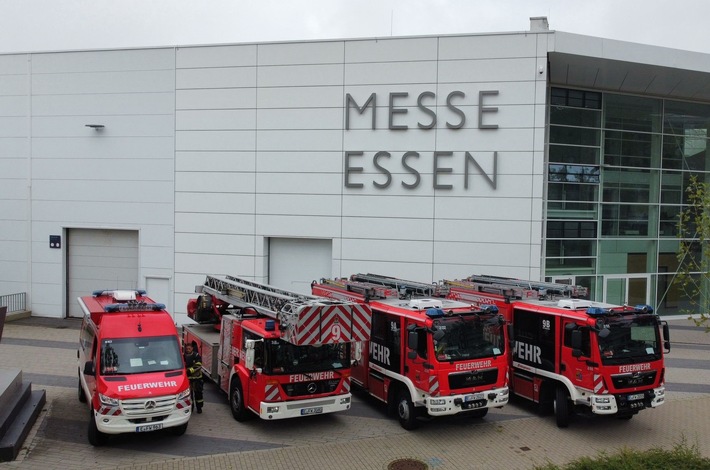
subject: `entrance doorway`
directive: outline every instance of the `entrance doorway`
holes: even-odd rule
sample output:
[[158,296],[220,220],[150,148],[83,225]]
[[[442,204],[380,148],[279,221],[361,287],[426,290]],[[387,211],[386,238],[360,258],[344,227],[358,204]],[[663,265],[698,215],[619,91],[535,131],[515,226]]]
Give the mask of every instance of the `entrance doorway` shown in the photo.
[[604,276],[604,287],[603,294],[604,302],[617,305],[645,305],[650,304],[649,300],[650,296],[650,275],[630,275],[608,275]]

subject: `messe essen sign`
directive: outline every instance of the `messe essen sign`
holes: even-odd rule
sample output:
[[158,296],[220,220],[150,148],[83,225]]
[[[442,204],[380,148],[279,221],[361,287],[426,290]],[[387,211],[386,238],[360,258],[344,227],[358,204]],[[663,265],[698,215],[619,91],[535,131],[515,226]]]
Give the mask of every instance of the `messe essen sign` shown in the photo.
[[[406,189],[415,189],[422,183],[421,171],[425,165],[421,161],[422,154],[416,150],[407,151],[400,155],[394,155],[387,151],[377,151],[371,156],[362,151],[346,150],[344,154],[344,184],[346,188],[363,188],[368,182],[363,174],[365,159],[371,158],[378,176],[370,182],[377,189],[388,189],[393,183],[393,169],[399,164],[399,169],[406,174],[399,182]],[[414,103],[408,92],[390,92],[388,96],[387,116],[388,120],[387,130],[394,132],[412,132],[425,131],[436,128],[438,117],[431,105],[432,100],[436,100],[436,93],[425,90],[416,97],[416,128],[412,119],[408,114]],[[483,176],[485,181],[495,190],[497,186],[497,151],[492,152],[493,167],[490,174],[485,171],[470,151],[460,152],[434,150],[432,157],[431,167],[433,179],[432,184],[433,189],[444,190],[453,189],[452,176],[455,160],[462,164],[464,189],[468,189],[470,173],[477,173]],[[362,116],[371,115],[371,130],[377,130],[376,114],[377,104],[377,93],[373,92],[365,101],[360,103],[348,92],[345,98],[345,131],[350,130],[351,113],[356,113]],[[466,94],[462,91],[452,91],[447,95],[445,109],[450,116],[445,122],[446,128],[455,131],[462,131],[467,120],[467,115],[461,107],[466,101]],[[487,105],[487,99],[500,94],[498,90],[479,91],[477,99],[478,109],[476,128],[484,131],[498,129],[495,116],[498,111],[497,107]]]

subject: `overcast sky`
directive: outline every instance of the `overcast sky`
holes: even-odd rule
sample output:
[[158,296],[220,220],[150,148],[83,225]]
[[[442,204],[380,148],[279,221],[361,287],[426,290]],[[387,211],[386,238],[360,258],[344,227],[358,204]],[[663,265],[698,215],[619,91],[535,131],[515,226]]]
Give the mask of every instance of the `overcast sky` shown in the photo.
[[710,22],[710,0],[369,0],[0,0],[0,53],[233,43],[303,40],[521,31],[529,30],[529,17],[546,16],[553,30],[710,53],[708,26]]

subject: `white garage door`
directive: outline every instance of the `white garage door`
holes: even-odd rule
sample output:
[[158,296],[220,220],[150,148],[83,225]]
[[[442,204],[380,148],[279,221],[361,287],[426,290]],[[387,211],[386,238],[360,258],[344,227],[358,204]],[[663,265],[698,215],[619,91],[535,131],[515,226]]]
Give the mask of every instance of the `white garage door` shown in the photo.
[[269,238],[269,284],[282,289],[305,294],[311,294],[310,284],[314,280],[331,277],[332,265],[332,239],[309,239]]
[[125,230],[77,229],[69,229],[67,235],[67,311],[69,317],[79,317],[83,315],[76,300],[80,296],[90,295],[95,290],[136,289],[138,285],[138,232]]

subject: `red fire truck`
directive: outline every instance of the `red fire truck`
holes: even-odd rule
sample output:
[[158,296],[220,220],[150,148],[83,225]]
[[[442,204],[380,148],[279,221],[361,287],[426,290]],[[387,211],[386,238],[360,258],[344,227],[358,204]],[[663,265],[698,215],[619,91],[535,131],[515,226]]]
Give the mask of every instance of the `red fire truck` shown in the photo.
[[198,297],[187,302],[188,316],[200,324],[183,326],[184,343],[195,341],[202,356],[204,374],[228,394],[232,414],[236,420],[243,421],[255,414],[264,419],[271,420],[342,411],[350,408],[351,342],[369,340],[371,313],[367,306],[351,302],[336,301],[291,292],[233,276],[207,276],[204,284],[196,287]]
[[352,373],[353,382],[387,405],[391,413],[396,415],[404,429],[414,429],[422,418],[465,413],[478,418],[485,416],[490,408],[499,408],[508,403],[508,382],[506,350],[506,330],[502,316],[498,314],[495,306],[484,306],[473,308],[471,304],[447,299],[445,290],[436,285],[371,274],[356,274],[347,279],[323,280],[312,283],[312,294],[320,296],[358,302],[369,305],[372,310],[372,332],[368,348],[361,344],[355,346],[355,361]]
[[191,414],[190,390],[180,346],[180,340],[172,317],[165,309],[165,305],[156,303],[141,290],[117,290],[113,291],[95,291],[93,295],[77,298],[84,315],[77,350],[79,380],[78,393],[79,401],[87,403],[90,411],[87,440],[94,446],[105,444],[110,434],[145,432],[166,429],[179,436],[185,433]]
[[510,342],[511,392],[539,404],[543,410],[553,408],[558,427],[567,427],[574,411],[616,416],[622,419],[630,419],[642,409],[659,407],[665,401],[664,372],[664,354],[670,351],[668,324],[659,318],[648,305],[630,306],[613,305],[586,300],[587,292],[584,287],[489,276],[475,275],[461,280],[444,280],[439,284],[449,288],[449,298],[477,304],[496,304],[511,326]]

